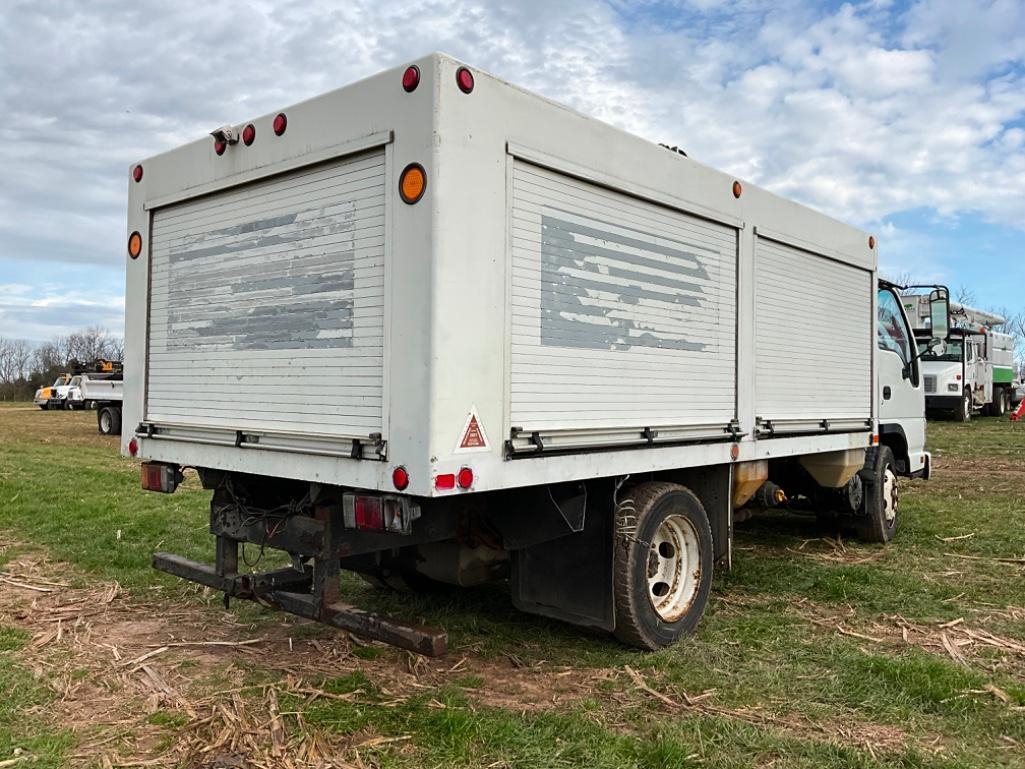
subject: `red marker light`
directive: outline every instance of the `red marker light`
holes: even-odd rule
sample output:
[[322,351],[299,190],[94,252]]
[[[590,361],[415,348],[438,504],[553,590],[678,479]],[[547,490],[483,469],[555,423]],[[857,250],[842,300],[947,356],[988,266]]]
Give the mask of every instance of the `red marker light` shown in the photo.
[[402,88],[408,93],[414,91],[420,83],[420,69],[415,65],[410,65],[405,71],[402,78]]
[[287,127],[287,118],[284,113],[280,113],[273,119],[273,131],[277,136],[281,136],[285,131]]
[[394,468],[392,476],[393,484],[397,490],[402,491],[406,489],[409,485],[410,479],[407,471],[404,467],[401,466]]
[[142,165],[136,165],[133,169],[132,173],[134,181],[137,183],[142,180],[144,171]]
[[129,452],[132,457],[136,456],[138,452],[138,443],[137,439],[133,437],[129,442],[128,447]]
[[226,142],[215,138],[214,144],[214,148],[215,152],[218,156],[223,155],[226,150],[227,146]]
[[439,490],[450,490],[456,487],[456,476],[452,473],[448,473],[446,474],[440,474],[435,477],[435,487]]
[[461,91],[467,94],[471,93],[474,87],[474,79],[473,75],[467,67],[460,67],[456,73],[456,78],[457,84]]
[[255,140],[256,130],[252,124],[248,124],[243,130],[242,135],[242,139],[245,145],[248,146],[252,145]]
[[462,467],[457,474],[457,483],[460,489],[469,489],[472,487],[474,480],[474,474],[472,469],[468,467]]

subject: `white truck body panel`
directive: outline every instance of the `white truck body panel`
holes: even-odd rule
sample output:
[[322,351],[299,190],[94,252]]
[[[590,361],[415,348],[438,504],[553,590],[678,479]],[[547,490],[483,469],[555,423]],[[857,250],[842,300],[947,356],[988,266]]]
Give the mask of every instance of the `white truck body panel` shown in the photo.
[[[255,120],[257,141],[216,156],[209,137],[143,162],[145,177],[129,184],[128,232],[139,231],[146,245],[139,259],[128,259],[124,451],[135,436],[139,456],[153,460],[389,491],[394,466],[409,470],[409,494],[433,496],[463,492],[435,489],[434,476],[472,465],[477,491],[656,470],[868,447],[876,421],[875,253],[867,234],[750,185],[734,196],[734,178],[476,71],[472,94],[455,88],[457,61],[435,54],[418,61],[420,86],[406,94],[398,68],[289,108],[287,133],[274,136],[269,115]],[[414,161],[426,170],[427,192],[410,206],[398,198],[399,172]],[[280,327],[252,319],[261,308],[284,315]],[[464,441],[471,422],[478,426],[480,439]]]
[[107,374],[95,375],[82,374],[79,386],[81,393],[81,400],[85,401],[108,402],[119,402],[123,400],[123,378]]
[[218,194],[157,209],[153,214],[146,420],[207,427],[252,428],[358,437],[382,430],[385,152],[379,149],[263,180]]

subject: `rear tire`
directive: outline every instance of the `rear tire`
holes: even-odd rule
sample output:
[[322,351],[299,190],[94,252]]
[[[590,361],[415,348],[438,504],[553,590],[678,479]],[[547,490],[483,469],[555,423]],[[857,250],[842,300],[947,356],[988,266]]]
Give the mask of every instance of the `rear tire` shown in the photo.
[[993,396],[993,400],[990,406],[989,412],[991,416],[1000,417],[1004,415],[1008,407],[1008,394],[1005,388],[995,388]]
[[615,635],[622,642],[648,651],[668,646],[695,629],[707,606],[713,575],[713,549],[711,532],[706,512],[698,498],[682,485],[664,482],[648,482],[637,486],[622,499],[615,512],[616,538],[614,552]]
[[876,455],[876,460],[873,468],[860,470],[864,486],[864,495],[856,522],[858,538],[868,542],[885,543],[892,541],[896,534],[898,525],[897,516],[899,504],[899,488],[896,464],[892,450],[886,446],[881,446]]
[[121,435],[121,414],[119,409],[103,406],[97,412],[97,421],[100,434],[107,435]]

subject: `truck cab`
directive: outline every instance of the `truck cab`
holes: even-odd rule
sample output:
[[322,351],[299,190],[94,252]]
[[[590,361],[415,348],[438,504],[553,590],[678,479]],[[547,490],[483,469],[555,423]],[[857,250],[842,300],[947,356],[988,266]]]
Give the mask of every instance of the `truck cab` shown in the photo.
[[71,374],[60,374],[51,386],[43,386],[37,389],[34,396],[34,403],[43,410],[62,407],[65,399],[70,388]]
[[911,325],[895,286],[885,281],[880,281],[877,298],[878,336],[879,444],[890,448],[894,456],[896,473],[908,477],[929,478],[931,459],[925,448],[926,419],[925,414],[926,398],[922,362]]

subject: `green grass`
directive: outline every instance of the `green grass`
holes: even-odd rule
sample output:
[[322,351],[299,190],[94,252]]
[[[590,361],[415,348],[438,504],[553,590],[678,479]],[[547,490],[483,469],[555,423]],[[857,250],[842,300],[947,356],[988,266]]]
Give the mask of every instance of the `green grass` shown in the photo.
[[[929,439],[935,460],[935,479],[904,484],[898,539],[885,549],[845,541],[840,552],[809,517],[778,513],[737,526],[733,571],[717,575],[710,609],[695,635],[677,646],[651,655],[624,648],[606,636],[516,612],[501,585],[414,598],[380,593],[347,576],[343,586],[357,604],[447,628],[452,660],[477,660],[436,686],[402,692],[409,696],[397,705],[382,693],[381,675],[406,665],[405,654],[390,649],[353,647],[362,672],[320,682],[329,692],[362,692],[355,702],[322,699],[304,707],[303,720],[330,735],[375,735],[406,739],[360,751],[382,766],[639,767],[960,767],[1025,766],[1025,713],[1011,709],[1025,704],[1025,660],[1010,661],[988,651],[959,666],[942,649],[903,645],[896,630],[897,617],[927,628],[963,617],[967,625],[1025,640],[1025,623],[1004,609],[1025,606],[1025,569],[992,560],[1025,555],[1025,425],[979,418],[970,424],[930,422]],[[203,560],[213,556],[206,515],[209,498],[193,478],[173,496],[146,493],[139,488],[137,463],[118,457],[115,441],[95,435],[94,415],[7,409],[0,411],[0,536],[40,547],[87,579],[117,580],[136,595],[201,604],[198,593],[149,568],[152,551],[164,548]],[[16,659],[24,638],[0,627],[0,683],[17,680],[30,695],[4,703],[0,716],[0,761],[17,722],[1,713],[25,714],[45,701],[43,688],[27,680]],[[578,693],[557,705],[538,706],[547,694],[520,694],[487,672],[500,668],[529,682],[532,668],[544,671],[563,666],[570,670]],[[629,664],[654,687],[678,700],[712,689],[711,710],[673,710],[638,689],[622,669]],[[250,681],[265,681],[277,676],[255,656],[238,661]],[[274,614],[247,605],[231,609],[250,623],[272,622]],[[836,631],[840,623],[864,635],[885,634],[881,644]],[[295,638],[331,636],[332,630],[299,626]],[[176,729],[181,721],[158,713],[153,728]],[[989,686],[1008,694],[1010,704],[984,693]],[[877,745],[877,734],[897,729],[897,738]],[[60,747],[68,739],[56,728],[48,739]],[[506,654],[528,667],[517,674]],[[302,707],[298,698],[281,709]]]

